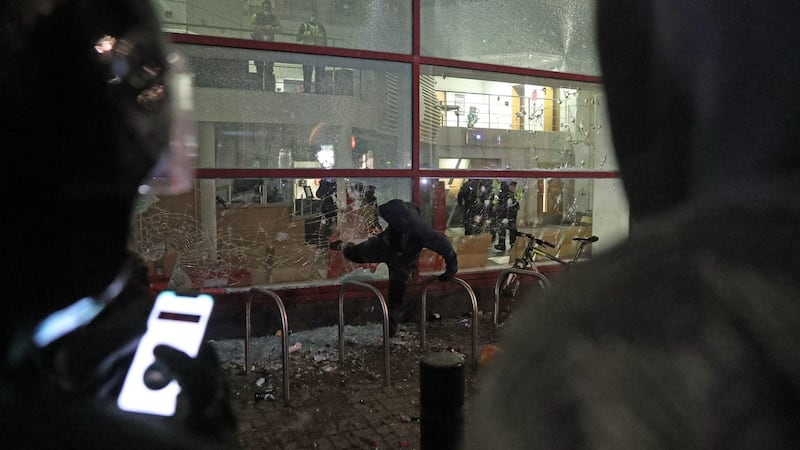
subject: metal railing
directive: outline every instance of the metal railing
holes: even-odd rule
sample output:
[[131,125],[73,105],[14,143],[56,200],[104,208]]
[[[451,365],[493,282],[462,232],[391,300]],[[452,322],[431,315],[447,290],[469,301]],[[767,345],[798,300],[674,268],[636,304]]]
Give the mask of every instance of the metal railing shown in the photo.
[[[471,357],[473,370],[477,368],[478,358],[477,348],[478,324],[477,319],[478,311],[476,295],[468,283],[459,278],[453,278],[445,282],[454,282],[465,288],[470,298],[472,309],[472,318],[471,322],[472,334],[471,344],[472,348],[472,353]],[[424,283],[421,294],[421,299],[420,334],[420,346],[424,351],[426,338],[427,300],[427,290],[433,281],[438,281],[438,277],[434,277]]]
[[245,352],[245,373],[249,373],[251,364],[251,353],[250,349],[251,325],[252,319],[251,314],[252,304],[255,299],[265,296],[273,299],[277,305],[280,313],[282,336],[282,363],[284,400],[288,403],[290,399],[289,376],[288,359],[289,355],[288,346],[288,320],[285,307],[283,301],[277,294],[270,290],[257,287],[250,288],[245,308],[245,338],[244,342]]
[[339,349],[339,358],[340,364],[344,362],[344,293],[348,287],[357,287],[369,290],[377,296],[381,307],[383,318],[383,332],[384,354],[385,378],[385,385],[390,386],[390,361],[389,338],[389,320],[387,304],[383,296],[378,289],[373,286],[366,283],[355,281],[344,281],[340,289],[338,298],[339,312],[338,327]]
[[538,278],[543,288],[548,289],[552,286],[551,285],[549,278],[543,274],[537,271],[519,268],[509,268],[500,272],[494,287],[493,327],[494,325],[493,333],[495,333],[498,326],[499,307],[500,299],[500,288],[507,275],[512,273],[520,275]]

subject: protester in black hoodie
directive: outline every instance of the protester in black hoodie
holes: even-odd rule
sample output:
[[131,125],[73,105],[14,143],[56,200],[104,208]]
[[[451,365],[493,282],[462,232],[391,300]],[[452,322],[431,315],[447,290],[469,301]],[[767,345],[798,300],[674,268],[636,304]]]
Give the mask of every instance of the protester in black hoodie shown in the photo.
[[343,255],[349,260],[356,263],[386,263],[389,271],[389,290],[388,297],[390,336],[395,335],[402,308],[407,282],[416,266],[422,249],[427,248],[441,255],[445,262],[445,272],[439,276],[441,280],[453,279],[458,269],[457,256],[450,242],[445,235],[434,230],[422,220],[418,209],[414,204],[397,199],[393,199],[379,206],[378,213],[389,225],[381,233],[357,244],[335,241],[330,244],[330,249],[343,251]]
[[628,241],[576,267],[554,282],[552,291],[522,304],[498,344],[504,351],[485,376],[464,443],[466,449],[662,449],[715,448],[724,449],[796,448],[800,439],[800,276],[800,240],[796,237],[800,214],[800,59],[793,57],[800,38],[800,3],[772,0],[757,3],[735,0],[680,2],[668,0],[599,0],[598,5],[599,50],[614,143],[630,207],[631,229]]

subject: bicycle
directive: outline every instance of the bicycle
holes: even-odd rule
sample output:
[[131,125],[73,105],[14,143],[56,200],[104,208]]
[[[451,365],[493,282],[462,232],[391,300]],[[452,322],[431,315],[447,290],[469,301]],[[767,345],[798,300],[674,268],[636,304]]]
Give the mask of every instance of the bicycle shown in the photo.
[[[578,236],[571,239],[579,243],[571,260],[565,260],[544,250],[544,247],[556,248],[554,244],[538,238],[529,233],[525,233],[517,231],[516,237],[526,237],[528,241],[522,254],[512,265],[513,268],[529,270],[539,272],[535,262],[535,256],[538,255],[567,267],[577,262],[584,251],[585,247],[599,240],[597,236],[582,237]],[[514,298],[518,293],[521,283],[521,277],[517,274],[509,273],[501,285],[501,292],[508,297]]]

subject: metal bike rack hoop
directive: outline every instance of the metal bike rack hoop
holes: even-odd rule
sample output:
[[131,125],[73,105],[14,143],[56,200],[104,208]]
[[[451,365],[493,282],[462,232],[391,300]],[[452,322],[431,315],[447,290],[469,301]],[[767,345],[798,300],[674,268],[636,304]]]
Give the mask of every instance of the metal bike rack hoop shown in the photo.
[[[478,325],[477,318],[478,311],[476,295],[471,287],[463,280],[459,278],[454,278],[444,282],[454,282],[460,284],[467,292],[470,298],[472,309],[472,337],[471,341],[472,349],[472,368],[475,369],[477,368],[478,357],[476,348],[477,346],[477,337],[478,333],[477,326]],[[427,291],[431,283],[439,279],[434,277],[425,282],[422,289],[421,298],[420,337],[420,346],[424,351],[426,336],[426,323],[427,315],[426,311],[427,307]]]
[[246,304],[246,310],[245,314],[246,318],[245,353],[245,373],[249,373],[251,364],[250,346],[251,328],[251,316],[252,302],[256,296],[266,296],[272,298],[278,306],[280,312],[282,332],[283,376],[283,382],[284,400],[288,403],[290,399],[289,378],[288,360],[289,356],[288,345],[288,321],[285,307],[281,298],[273,291],[266,289],[255,287],[250,289]]
[[543,274],[537,271],[519,268],[509,268],[500,272],[494,287],[493,323],[495,330],[498,326],[498,321],[500,297],[500,287],[505,278],[505,276],[511,273],[538,278],[543,285],[545,289],[549,289],[551,285],[549,278]]
[[344,362],[344,295],[345,291],[348,286],[363,288],[368,290],[375,294],[379,301],[382,310],[383,318],[384,366],[385,364],[385,385],[390,386],[390,362],[389,339],[389,323],[388,308],[385,299],[378,289],[371,285],[366,283],[355,281],[344,281],[340,289],[338,298],[339,312],[338,328],[339,340],[339,358],[340,364]]

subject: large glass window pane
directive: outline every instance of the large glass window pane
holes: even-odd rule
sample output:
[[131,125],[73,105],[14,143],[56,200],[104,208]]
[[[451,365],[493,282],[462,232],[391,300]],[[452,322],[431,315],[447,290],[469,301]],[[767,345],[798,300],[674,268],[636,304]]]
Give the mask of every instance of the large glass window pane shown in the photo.
[[261,51],[182,45],[180,50],[188,56],[195,74],[195,115],[202,128],[200,138],[201,166],[209,168],[349,168],[394,169],[411,167],[411,93],[410,66],[402,63]]
[[155,0],[159,9],[164,30],[170,32],[314,45],[409,54],[411,50],[411,2],[406,0],[272,0],[268,2],[261,0]]
[[470,169],[559,170],[616,170],[604,104],[604,94],[600,85],[595,84],[423,65],[419,81],[422,107],[420,138],[420,168]]
[[467,1],[445,0],[422,0],[421,21],[421,51],[422,55],[501,65],[592,75],[600,74],[596,53],[594,25],[595,4],[594,0],[475,0]]
[[[457,250],[460,271],[495,269],[512,264],[522,253],[528,239],[519,239],[517,233],[529,234],[550,244],[541,248],[567,263],[575,257],[579,243],[572,238],[596,235],[600,239],[580,253],[580,258],[588,258],[595,251],[611,248],[627,236],[627,202],[618,180],[558,178],[493,179],[475,178],[428,178],[421,181],[421,207],[424,217],[429,217],[433,228],[447,235]],[[539,256],[536,262],[545,265],[559,265],[556,261]]]
[[377,216],[376,206],[394,198],[411,200],[411,180],[406,178],[315,178],[311,174],[308,178],[264,178],[198,179],[192,192],[183,195],[159,197],[151,196],[141,197],[133,220],[131,247],[141,255],[165,285],[175,288],[246,286],[257,284],[306,283],[323,283],[345,277],[385,278],[386,273],[375,265],[359,265],[343,260],[340,252],[329,251],[328,244],[333,240],[361,241],[376,233],[379,227],[385,226]]

